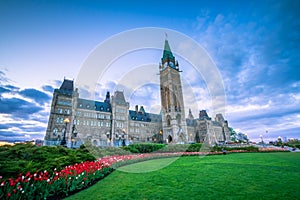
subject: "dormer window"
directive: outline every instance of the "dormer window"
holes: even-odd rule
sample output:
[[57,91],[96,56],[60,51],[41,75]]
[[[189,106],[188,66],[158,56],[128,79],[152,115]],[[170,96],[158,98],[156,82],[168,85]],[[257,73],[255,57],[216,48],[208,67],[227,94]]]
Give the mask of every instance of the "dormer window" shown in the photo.
[[87,103],[86,108],[90,108],[90,105],[88,104]]

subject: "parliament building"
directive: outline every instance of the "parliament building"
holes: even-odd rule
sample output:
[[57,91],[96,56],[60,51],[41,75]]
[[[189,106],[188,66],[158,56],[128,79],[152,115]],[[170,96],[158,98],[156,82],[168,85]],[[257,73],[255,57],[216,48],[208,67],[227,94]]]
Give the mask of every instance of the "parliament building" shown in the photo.
[[49,119],[44,142],[45,145],[60,145],[62,140],[66,140],[66,146],[71,147],[77,147],[87,141],[96,146],[124,146],[132,143],[147,142],[165,143],[169,144],[180,143],[204,142],[211,146],[223,142],[230,141],[230,134],[227,121],[223,118],[222,114],[217,114],[214,120],[210,118],[205,110],[201,110],[198,117],[194,117],[190,109],[186,118],[182,87],[178,62],[173,55],[167,39],[165,41],[163,53],[159,67],[161,106],[161,110],[160,114],[155,114],[147,112],[143,106],[136,105],[134,110],[129,110],[129,104],[124,95],[124,91],[115,91],[112,95],[108,91],[103,101],[98,101],[81,98],[77,88],[74,88],[74,81],[65,79],[60,87],[54,90]]

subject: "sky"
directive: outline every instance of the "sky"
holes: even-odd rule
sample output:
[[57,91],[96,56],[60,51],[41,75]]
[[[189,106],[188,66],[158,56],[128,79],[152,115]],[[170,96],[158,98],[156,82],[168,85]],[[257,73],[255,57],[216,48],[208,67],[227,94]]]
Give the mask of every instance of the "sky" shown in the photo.
[[[43,139],[48,122],[53,90],[59,87],[64,78],[75,80],[89,55],[102,43],[117,34],[133,29],[147,27],[156,27],[177,31],[191,38],[201,46],[215,64],[222,78],[226,99],[226,110],[223,114],[235,131],[247,134],[250,140],[258,140],[261,134],[265,140],[275,140],[279,136],[289,138],[300,138],[300,25],[300,1],[291,0],[281,1],[272,0],[260,1],[177,1],[33,1],[12,1],[0,1],[0,140],[18,140]],[[136,66],[148,66],[157,67],[163,52],[159,50],[150,50],[144,49],[121,56],[111,64],[106,76],[98,84],[96,99],[102,101],[107,90],[117,89],[121,72],[131,71]],[[175,55],[181,66],[186,109],[191,107],[194,117],[198,116],[199,110],[206,109],[212,118],[212,99],[205,80],[194,73],[190,64],[179,55]],[[127,93],[126,97],[132,109],[136,104],[145,105],[146,111],[159,112],[159,86],[150,83],[142,85]],[[197,106],[189,105],[191,92]],[[165,36],[161,36],[161,48],[163,48]],[[139,79],[138,75],[134,73],[133,79]],[[174,42],[169,39],[171,49]],[[89,96],[83,92],[82,97]],[[147,33],[143,38],[147,40]]]

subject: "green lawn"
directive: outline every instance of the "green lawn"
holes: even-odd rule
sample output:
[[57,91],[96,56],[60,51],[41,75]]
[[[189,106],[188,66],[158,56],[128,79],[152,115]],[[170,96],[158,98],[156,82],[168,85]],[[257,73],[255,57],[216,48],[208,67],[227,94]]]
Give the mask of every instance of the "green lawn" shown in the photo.
[[142,162],[123,167],[113,173],[93,186],[70,197],[67,199],[174,199],[300,199],[300,153],[240,153],[238,154],[220,155],[200,157],[197,156],[187,157],[160,159]]

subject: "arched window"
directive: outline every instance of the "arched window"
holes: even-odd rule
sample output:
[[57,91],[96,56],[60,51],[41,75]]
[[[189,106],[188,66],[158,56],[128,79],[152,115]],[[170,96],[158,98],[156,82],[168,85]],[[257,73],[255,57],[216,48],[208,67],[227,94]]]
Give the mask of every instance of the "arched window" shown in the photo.
[[168,114],[166,119],[167,121],[167,126],[171,126],[171,119],[169,115]]
[[93,140],[93,145],[95,146],[99,145],[98,144],[97,140]]
[[176,119],[179,126],[181,123],[181,115],[178,114],[176,117]]
[[55,128],[53,130],[53,136],[56,136],[58,132],[58,130],[59,129]]

